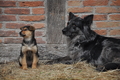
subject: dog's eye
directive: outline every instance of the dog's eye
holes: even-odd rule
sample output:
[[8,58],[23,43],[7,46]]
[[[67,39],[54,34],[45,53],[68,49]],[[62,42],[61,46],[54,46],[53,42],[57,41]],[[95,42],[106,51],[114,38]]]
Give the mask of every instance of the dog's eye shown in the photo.
[[76,30],[76,27],[73,27],[74,30]]
[[74,23],[72,23],[72,26],[76,26],[76,24]]
[[73,26],[76,26],[74,23]]
[[69,22],[66,24],[69,25]]
[[27,31],[27,29],[24,29],[24,31]]
[[72,23],[72,26],[76,26],[76,24],[74,23]]

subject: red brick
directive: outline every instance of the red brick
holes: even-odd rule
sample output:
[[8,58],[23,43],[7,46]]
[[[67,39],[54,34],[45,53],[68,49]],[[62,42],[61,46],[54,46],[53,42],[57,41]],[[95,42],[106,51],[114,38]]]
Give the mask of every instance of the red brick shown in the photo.
[[40,44],[45,44],[47,42],[45,41],[41,38],[36,38],[37,43]]
[[2,23],[0,23],[0,28],[2,28]]
[[120,20],[120,14],[112,14],[114,15],[109,15],[109,17],[110,19],[108,20]]
[[102,35],[106,35],[107,33],[107,31],[105,30],[94,30],[97,34]]
[[114,7],[97,7],[95,11],[97,13],[119,13],[120,12],[120,8]]
[[[92,20],[96,21],[107,20],[107,15],[94,15],[94,19]],[[85,18],[83,17],[87,16],[89,15],[82,15],[81,18]]]
[[114,6],[120,6],[120,0],[112,0],[112,1],[111,5]]
[[19,2],[19,5],[22,7],[35,7],[40,6],[44,6],[44,1],[22,1],[24,2]]
[[7,44],[18,44],[22,43],[22,38],[4,38],[4,43]]
[[45,32],[43,31],[35,31],[35,36],[37,37],[41,36],[45,36]]
[[94,20],[97,21],[103,20],[107,20],[107,15],[94,15]]
[[114,27],[119,27],[120,26],[120,22],[96,22],[96,26],[99,28],[103,28]]
[[77,7],[72,7],[74,8],[68,8],[68,12],[78,13],[82,13],[93,12],[93,8],[91,7],[85,7],[81,8]]
[[33,8],[32,11],[33,14],[44,14],[45,12],[44,8]]
[[6,23],[5,27],[9,29],[18,29],[23,26],[30,25],[30,24],[17,23]]
[[4,13],[9,14],[30,14],[30,10],[26,8],[6,8],[4,12]]
[[17,37],[18,35],[18,33],[14,31],[7,31],[1,30],[0,33],[0,37]]
[[40,21],[45,19],[45,16],[43,15],[38,15],[40,16],[34,15],[36,16],[21,16],[19,17],[21,21]]
[[2,14],[2,9],[0,7],[0,14]]
[[45,27],[45,24],[43,23],[34,23],[33,25],[36,29],[40,29]]
[[83,3],[84,6],[104,6],[108,5],[108,0],[84,0]]
[[1,44],[3,42],[1,38],[0,41]]
[[80,6],[81,1],[68,1],[68,6]]
[[15,7],[16,5],[16,1],[0,1],[0,7]]
[[16,21],[16,17],[12,15],[0,15],[0,21]]
[[114,30],[110,30],[110,35],[120,35],[120,29],[116,29]]

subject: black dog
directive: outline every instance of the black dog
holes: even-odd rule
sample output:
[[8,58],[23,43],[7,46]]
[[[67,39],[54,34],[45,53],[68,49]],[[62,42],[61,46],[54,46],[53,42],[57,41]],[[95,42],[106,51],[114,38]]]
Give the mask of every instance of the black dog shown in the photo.
[[50,61],[47,63],[51,62],[49,63],[63,62],[65,60],[69,60],[73,59],[70,62],[74,63],[80,61],[88,61],[86,62],[90,63],[96,67],[98,71],[105,71],[115,69],[120,69],[120,39],[117,39],[108,37],[104,37],[97,34],[92,30],[91,29],[90,27],[93,21],[93,15],[89,15],[83,18],[77,17],[72,13],[70,11],[69,16],[69,20],[66,27],[62,30],[63,34],[69,38],[68,51],[69,51],[68,56],[61,58]]
[[19,59],[19,63],[22,68],[23,69],[27,69],[27,67],[29,67],[36,68],[38,63],[39,58],[38,60],[39,55],[38,54],[38,50],[36,40],[34,37],[34,33],[35,29],[33,26],[25,26],[20,28],[21,30],[20,34],[23,38],[22,47],[21,46],[21,51]]

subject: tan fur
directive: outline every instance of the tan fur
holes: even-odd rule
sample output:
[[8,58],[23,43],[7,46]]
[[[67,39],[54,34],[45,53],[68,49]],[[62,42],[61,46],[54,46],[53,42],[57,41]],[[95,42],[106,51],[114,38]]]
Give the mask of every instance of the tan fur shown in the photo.
[[26,59],[26,55],[25,53],[22,59],[22,69],[27,70],[27,64]]
[[[38,58],[35,54],[37,50],[37,47],[32,45],[32,43],[29,47],[28,45],[22,46],[22,51],[26,57],[26,54],[27,56],[26,51],[31,50],[33,53],[33,60],[32,67],[34,70],[37,66]],[[24,59],[22,62],[24,65],[26,61],[26,58],[22,58]]]
[[33,55],[33,60],[32,67],[33,69],[37,68],[37,65],[38,59],[34,53]]
[[27,35],[23,38],[31,38],[32,32],[30,31],[22,31],[22,34]]

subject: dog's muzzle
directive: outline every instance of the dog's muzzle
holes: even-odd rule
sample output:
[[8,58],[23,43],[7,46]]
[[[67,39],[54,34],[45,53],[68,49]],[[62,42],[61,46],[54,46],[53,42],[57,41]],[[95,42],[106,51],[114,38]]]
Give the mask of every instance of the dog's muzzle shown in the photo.
[[66,29],[64,28],[62,31],[63,35],[64,34],[66,33]]
[[26,36],[22,34],[22,32],[18,33],[21,34],[19,35],[23,37]]

